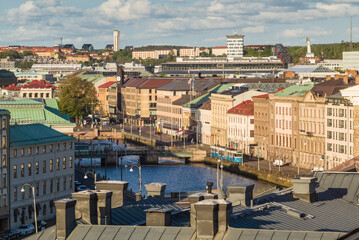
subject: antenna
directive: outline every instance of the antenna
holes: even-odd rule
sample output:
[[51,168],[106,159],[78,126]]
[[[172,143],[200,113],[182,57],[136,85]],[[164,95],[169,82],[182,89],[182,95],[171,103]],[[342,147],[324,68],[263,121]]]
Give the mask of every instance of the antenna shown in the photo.
[[60,44],[62,47],[62,42],[63,38],[62,37],[58,38],[60,39]]
[[350,16],[350,53],[352,50],[352,16]]

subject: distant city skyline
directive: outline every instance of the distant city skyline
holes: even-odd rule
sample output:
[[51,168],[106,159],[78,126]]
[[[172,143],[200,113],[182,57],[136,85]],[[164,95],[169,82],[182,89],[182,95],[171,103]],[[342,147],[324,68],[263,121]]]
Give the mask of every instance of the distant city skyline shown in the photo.
[[287,46],[305,46],[305,37],[310,37],[312,44],[329,43],[337,43],[350,40],[349,30],[350,24],[349,16],[353,15],[353,42],[359,42],[359,32],[358,17],[354,17],[359,10],[359,0],[330,0],[306,1],[294,0],[290,1],[268,0],[257,1],[243,0],[212,0],[208,1],[194,0],[78,0],[20,0],[14,1],[0,0],[0,46],[15,45],[40,46],[52,46],[60,43],[60,38],[63,38],[63,44],[72,43],[78,48],[87,43],[91,43],[97,49],[102,49],[108,44],[113,44],[113,30],[118,29],[121,33],[121,48],[130,45],[137,47],[147,45],[164,45],[201,46],[209,47],[218,46],[226,46],[226,35],[236,32],[245,35],[244,45],[281,43]]

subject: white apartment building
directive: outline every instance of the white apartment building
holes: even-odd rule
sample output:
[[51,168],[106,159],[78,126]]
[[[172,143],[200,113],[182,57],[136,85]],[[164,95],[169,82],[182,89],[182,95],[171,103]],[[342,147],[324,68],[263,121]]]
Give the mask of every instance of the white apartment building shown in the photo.
[[23,224],[29,224],[34,222],[34,212],[32,190],[28,185],[24,187],[24,193],[21,190],[24,184],[31,184],[35,191],[36,203],[36,212],[38,220],[47,220],[55,217],[55,212],[54,201],[64,198],[69,197],[74,190],[74,179],[75,175],[74,164],[74,138],[61,133],[46,126],[41,124],[31,124],[27,125],[14,125],[10,127],[10,162],[9,166],[10,176],[10,186],[9,191],[11,204],[10,207],[10,224],[11,228],[17,227]]
[[216,56],[222,56],[223,54],[227,55],[227,47],[225,46],[221,46],[217,47],[213,47],[212,50],[212,54]]
[[204,144],[210,145],[212,144],[211,131],[211,103],[212,102],[208,101],[204,103],[203,104],[198,110],[198,117],[199,127],[198,129],[200,137],[200,142]]
[[345,99],[339,94],[328,97],[328,101],[326,104],[325,109],[326,115],[325,113],[326,122],[325,126],[326,138],[325,136],[326,147],[325,162],[324,169],[329,170],[353,158],[354,156],[354,146],[353,139],[354,135],[353,122],[353,113],[354,109],[352,103],[347,99]]
[[359,51],[353,51],[351,52],[343,52],[343,70],[359,70]]
[[239,35],[236,33],[233,35],[227,35],[227,58],[230,58],[243,57],[244,41],[244,35]]
[[9,125],[10,113],[6,110],[0,109],[1,130],[0,133],[1,154],[0,169],[0,229],[9,229],[9,207],[10,203],[9,198],[9,144]]

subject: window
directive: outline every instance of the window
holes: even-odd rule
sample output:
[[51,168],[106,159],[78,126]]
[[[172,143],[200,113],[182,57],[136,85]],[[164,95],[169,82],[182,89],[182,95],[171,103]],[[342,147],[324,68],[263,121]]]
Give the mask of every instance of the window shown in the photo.
[[344,128],[344,120],[339,120],[339,128]]
[[71,155],[69,158],[69,167],[72,168],[73,166],[73,158]]
[[50,167],[50,172],[54,171],[53,170],[53,161],[54,160],[50,159],[50,164],[49,169]]
[[24,177],[24,170],[25,172],[24,168],[24,164],[21,164],[21,177]]
[[69,188],[72,189],[73,183],[72,176],[70,176],[69,179],[69,186],[70,184]]
[[339,140],[343,141],[344,139],[344,133],[339,133]]
[[46,160],[43,160],[43,173],[46,173]]
[[332,149],[332,143],[328,143],[327,146],[327,151],[332,151],[333,147]]
[[254,119],[250,119],[250,124],[254,124]]
[[24,148],[21,148],[21,156],[24,156]]
[[340,153],[344,153],[344,146],[343,145],[339,145],[339,151]]
[[51,153],[53,150],[53,144],[52,145],[51,143],[49,148]]
[[36,183],[36,185],[35,189],[36,193],[35,192],[36,196],[39,196],[39,183]]
[[339,117],[343,117],[344,115],[344,109],[339,109]]
[[38,174],[39,174],[39,163],[40,162],[36,161],[35,166],[35,173]]
[[14,157],[17,157],[17,149],[14,149]]
[[32,148],[30,146],[28,149],[28,155],[31,155],[32,153]]
[[327,131],[327,137],[328,139],[332,139],[332,131]]
[[17,188],[15,185],[14,189],[14,193],[13,191],[14,197],[14,201],[17,201]]
[[43,193],[45,196],[46,192],[46,181],[43,181]]
[[60,190],[60,179],[57,179],[57,184],[56,182],[57,188],[57,192],[61,191]]
[[32,174],[32,173],[31,166],[32,168],[31,164],[32,163],[28,163],[28,176],[31,176]]
[[50,180],[50,193],[53,193],[53,180]]
[[44,145],[43,148],[43,153],[47,152],[46,151],[46,145]]
[[73,142],[70,142],[70,149],[73,149]]
[[328,119],[327,122],[327,126],[330,127],[332,126],[332,119]]
[[6,136],[3,136],[2,139],[2,148],[5,148],[6,146]]
[[2,158],[2,167],[6,167],[7,164],[7,160],[6,155],[3,155]]
[[60,170],[60,160],[58,157],[56,161],[57,170]]
[[63,160],[63,169],[66,169],[66,157],[64,157]]
[[61,150],[60,149],[60,144],[58,142],[57,147],[57,151]]
[[63,190],[66,190],[66,182],[67,184],[66,180],[67,181],[66,177],[63,177]]
[[254,137],[254,130],[250,130],[250,137]]
[[6,173],[5,173],[1,176],[3,177],[2,181],[4,182],[2,184],[4,189],[5,188],[7,187],[7,180]]
[[40,153],[39,152],[39,146],[36,146],[36,154]]
[[13,168],[13,178],[17,178],[17,165],[14,165]]
[[67,142],[63,143],[63,150],[66,150],[66,143]]
[[2,122],[2,129],[5,129],[6,127],[6,119],[3,119]]
[[152,101],[152,96],[149,96],[149,101]]

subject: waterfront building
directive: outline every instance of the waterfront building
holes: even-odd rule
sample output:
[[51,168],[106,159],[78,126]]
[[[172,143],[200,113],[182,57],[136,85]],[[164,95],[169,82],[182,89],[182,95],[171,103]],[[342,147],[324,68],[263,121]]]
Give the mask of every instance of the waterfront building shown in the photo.
[[[10,210],[11,228],[17,227],[23,224],[32,224],[34,221],[34,213],[37,214],[37,220],[47,220],[55,217],[54,201],[63,198],[69,197],[74,190],[75,171],[74,168],[74,138],[66,135],[41,124],[30,124],[28,125],[16,125],[10,126],[10,164],[9,168],[10,178],[10,187],[9,191],[11,203]],[[22,186],[27,183],[32,185],[35,189],[36,205],[36,213],[34,212],[33,202],[32,189],[27,186],[24,187],[25,192],[21,192]]]
[[10,165],[9,155],[10,151],[9,136],[9,125],[10,115],[9,111],[0,108],[1,132],[0,136],[1,142],[1,151],[0,174],[0,229],[4,230],[9,228],[10,208],[10,169],[9,165]]
[[219,46],[217,47],[213,47],[212,50],[212,55],[218,56],[227,55],[227,46]]
[[354,120],[354,108],[352,102],[349,100],[344,98],[340,92],[335,94],[327,97],[327,101],[325,107],[325,133],[326,131],[325,138],[325,150],[324,169],[329,170],[336,167],[341,164],[352,159],[354,156],[354,128],[353,124]]
[[73,133],[73,129],[76,125],[70,122],[70,117],[66,114],[61,114],[57,103],[56,99],[13,99],[11,100],[0,100],[0,108],[5,109],[9,111],[11,115],[10,124],[29,124],[38,123],[43,124],[62,133],[71,134]]
[[172,56],[177,56],[177,50],[175,49],[161,49],[157,50],[133,50],[132,53],[132,59],[145,59],[149,58],[154,59],[159,59],[170,54],[174,55]]
[[254,103],[250,100],[246,100],[230,109],[227,112],[227,141],[228,141],[227,145],[230,149],[234,149],[238,151],[242,151],[245,154],[251,154],[250,150],[250,146],[254,144]]
[[236,33],[233,35],[227,35],[227,58],[234,58],[243,57],[244,41],[244,35],[239,35]]
[[210,145],[212,144],[211,129],[211,100],[208,100],[205,102],[199,107],[198,112],[198,123],[199,141],[203,144]]

